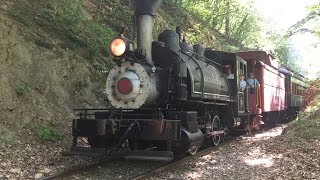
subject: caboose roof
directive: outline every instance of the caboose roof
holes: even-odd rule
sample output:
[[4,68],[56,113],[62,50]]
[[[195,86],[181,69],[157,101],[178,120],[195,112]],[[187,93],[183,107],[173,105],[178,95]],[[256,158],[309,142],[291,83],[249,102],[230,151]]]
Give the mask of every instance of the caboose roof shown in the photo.
[[278,69],[279,65],[274,59],[276,59],[271,55],[269,54],[265,51],[257,50],[253,50],[251,51],[246,51],[236,52],[237,55],[244,59],[249,63],[254,61],[263,62],[263,63],[272,67],[276,69]]

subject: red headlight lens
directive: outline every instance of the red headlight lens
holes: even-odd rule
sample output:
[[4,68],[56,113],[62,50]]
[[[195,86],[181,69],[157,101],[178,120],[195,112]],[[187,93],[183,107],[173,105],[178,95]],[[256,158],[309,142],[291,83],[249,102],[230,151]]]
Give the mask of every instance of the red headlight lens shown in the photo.
[[133,86],[131,82],[128,78],[121,78],[117,83],[117,88],[120,93],[125,94],[130,94],[128,93],[132,92]]

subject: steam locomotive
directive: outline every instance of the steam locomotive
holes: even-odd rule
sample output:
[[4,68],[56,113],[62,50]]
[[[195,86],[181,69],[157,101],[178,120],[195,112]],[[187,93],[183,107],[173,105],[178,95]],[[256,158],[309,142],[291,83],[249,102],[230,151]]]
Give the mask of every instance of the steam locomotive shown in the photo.
[[[286,96],[292,95],[285,91],[284,81],[285,77],[293,77],[289,70],[284,68],[282,73],[275,66],[271,66],[271,59],[269,55],[262,51],[231,53],[205,48],[200,45],[190,45],[181,38],[181,31],[178,27],[176,31],[166,30],[159,34],[157,42],[152,40],[152,32],[155,12],[162,0],[135,0],[135,9],[137,32],[137,48],[133,49],[133,44],[123,36],[114,38],[110,44],[110,52],[114,56],[116,64],[109,72],[106,82],[106,95],[114,109],[76,109],[78,117],[73,120],[72,130],[73,134],[73,144],[71,148],[71,152],[83,152],[87,155],[103,153],[111,153],[117,151],[125,146],[130,149],[127,159],[150,159],[168,161],[172,160],[175,153],[187,153],[193,155],[204,144],[218,145],[230,131],[245,129],[258,129],[262,120],[269,121],[265,117],[270,117],[274,114],[279,114],[287,109],[286,104]],[[255,88],[249,92],[247,87],[243,92],[239,87],[241,73],[247,77],[248,71],[253,72],[261,83],[260,88]],[[78,137],[87,137],[90,146],[86,148],[78,146]],[[277,83],[269,85],[267,81],[263,79],[266,75]],[[225,74],[227,68],[233,73],[232,78],[228,78]],[[301,87],[305,87],[302,78],[300,78]],[[271,104],[267,98],[272,99]]]

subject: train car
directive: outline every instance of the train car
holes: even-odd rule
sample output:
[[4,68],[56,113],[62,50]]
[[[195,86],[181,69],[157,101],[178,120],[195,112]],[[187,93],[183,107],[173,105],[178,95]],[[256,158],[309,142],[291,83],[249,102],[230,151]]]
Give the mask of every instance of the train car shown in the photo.
[[283,65],[282,64],[279,68],[279,72],[283,73],[285,76],[285,101],[286,99],[285,106],[285,110],[283,113],[284,120],[285,119],[289,117],[295,117],[300,109],[304,104],[304,93],[306,89],[307,89],[309,85],[307,84],[305,79],[304,76],[300,75],[300,74],[295,72],[287,67]]
[[273,57],[264,51],[245,51],[235,53],[246,60],[248,64],[248,71],[259,81],[259,86],[252,91],[249,96],[250,106],[250,110],[257,114],[262,114],[262,120],[264,123],[273,124],[278,123],[281,114],[285,109],[286,105],[285,81],[285,75],[278,71],[278,65],[273,59]]

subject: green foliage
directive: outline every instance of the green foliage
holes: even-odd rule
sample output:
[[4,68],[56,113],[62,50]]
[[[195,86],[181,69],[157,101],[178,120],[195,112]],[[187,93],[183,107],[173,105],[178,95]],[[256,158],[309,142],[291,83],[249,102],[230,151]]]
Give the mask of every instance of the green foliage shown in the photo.
[[[241,1],[237,0],[194,0],[196,1],[188,0],[171,0],[170,2],[175,5],[179,5],[186,10],[189,14],[193,15],[194,19],[201,23],[200,28],[196,25],[192,32],[186,35],[187,37],[191,37],[191,42],[198,39],[204,35],[196,31],[197,29],[201,29],[201,31],[206,28],[210,29],[218,34],[220,37],[225,39],[227,43],[241,48],[247,47],[252,48],[258,48],[260,41],[260,31],[261,33],[260,22],[261,20],[257,13],[250,3],[246,4],[241,4]],[[193,38],[193,35],[198,36]]]
[[111,40],[114,36],[114,32],[109,28],[104,26],[97,22],[91,21],[85,21],[80,24],[82,28],[78,29],[78,33],[82,38],[87,45],[88,45],[90,56],[94,59],[95,59],[99,58],[100,52],[105,53],[103,54],[108,54],[108,45]]
[[3,127],[0,127],[0,143],[8,144],[12,144],[14,141],[14,134],[10,131],[7,129]]
[[17,84],[15,87],[15,90],[18,96],[23,96],[27,94],[28,93],[28,89],[26,85],[27,84],[22,83],[21,84]]
[[[314,94],[311,92],[317,92],[312,96],[312,100],[309,104],[299,115],[289,126],[289,133],[288,131],[287,135],[289,138],[288,143],[294,143],[302,141],[304,141],[312,139],[320,140],[320,100],[319,102],[320,96],[320,87],[319,80],[309,83],[312,85],[307,89],[306,93],[310,94]],[[310,100],[309,98],[306,99]]]
[[201,25],[201,24],[198,23],[198,24],[193,25],[193,28],[192,29],[188,29],[185,33],[185,37],[188,41],[189,43],[193,44],[197,44],[202,40],[200,39],[202,34],[204,30]]
[[[290,58],[290,50],[291,46],[287,41],[283,41],[283,40],[279,42],[276,46],[274,50],[274,52],[276,56],[279,60],[281,64],[288,65],[288,61]],[[276,38],[274,41],[277,42]]]
[[36,135],[40,140],[45,141],[50,141],[55,142],[63,140],[64,137],[62,133],[54,128],[46,125],[44,125],[37,124],[33,126],[33,130]]
[[13,10],[15,11],[10,11],[11,14],[16,18],[20,20],[23,20],[23,16],[26,14],[22,13],[24,12],[18,9]]
[[[306,22],[316,24],[316,26],[313,26],[313,28],[307,30],[311,30],[306,32],[309,32],[314,33],[316,35],[320,38],[320,27],[319,23],[320,11],[320,3],[318,0],[318,3],[313,5],[309,7],[309,14],[301,21],[300,21],[302,25],[299,27],[302,27],[303,23]],[[302,30],[305,28],[300,28],[300,30]]]
[[92,18],[83,8],[80,0],[68,0],[70,1],[58,0],[58,10],[56,14],[55,13],[57,23],[64,27],[68,32],[70,39],[79,46],[83,46],[88,48],[88,53],[89,57],[93,60],[98,60],[102,55],[107,56],[109,55],[108,50],[108,44],[114,36],[115,34],[112,29],[101,22]]
[[290,132],[289,136],[295,137],[298,139],[303,140],[316,139],[320,139],[320,119],[319,117],[317,118],[310,119],[304,118],[295,120],[292,125],[293,126],[293,130]]
[[288,67],[296,72],[301,72],[301,68],[297,63],[300,58],[300,56],[297,52],[297,51],[294,47],[295,45],[290,42],[290,38],[284,35],[281,35],[275,32],[268,32],[268,40],[272,42],[268,42],[272,44],[273,44],[272,50],[272,54],[277,58],[278,62]]
[[286,36],[289,37],[297,33],[311,33],[317,35],[320,39],[320,33],[319,29],[320,29],[319,23],[320,11],[320,1],[317,2],[317,3],[307,8],[308,12],[308,14],[303,18],[297,22],[292,26],[290,28],[287,32]]
[[122,27],[127,27],[132,26],[133,22],[133,16],[132,18],[133,13],[132,9],[131,12],[127,6],[128,5],[127,0],[121,0],[123,1],[117,0],[110,0],[108,1],[101,1],[106,7],[110,7],[111,12],[106,14],[105,15],[104,19],[112,24],[117,28]]
[[79,25],[79,23],[85,20],[84,12],[81,5],[81,1],[79,0],[70,0],[66,1],[62,0],[58,0],[59,8],[59,16],[57,16],[57,21],[63,24],[67,25],[72,29]]

